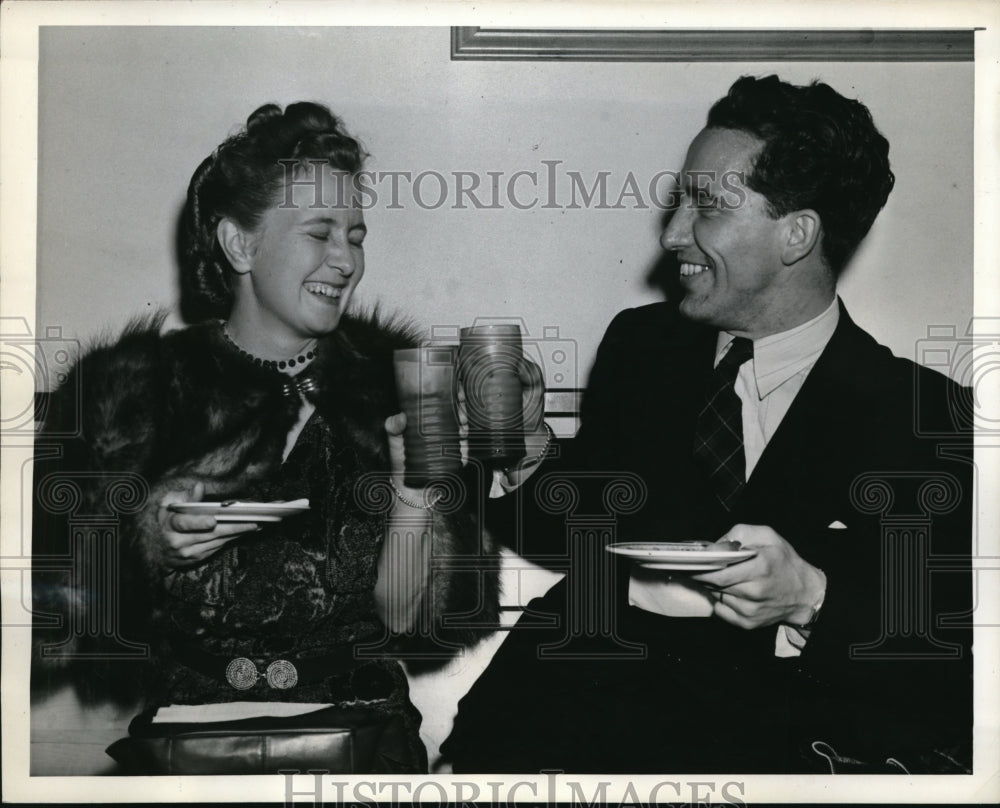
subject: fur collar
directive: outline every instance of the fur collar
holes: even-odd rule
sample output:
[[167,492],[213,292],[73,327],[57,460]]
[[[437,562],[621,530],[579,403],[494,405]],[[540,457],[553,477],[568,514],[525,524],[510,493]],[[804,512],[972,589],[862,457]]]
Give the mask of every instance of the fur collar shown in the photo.
[[[280,463],[286,435],[297,417],[299,402],[285,394],[286,375],[250,363],[226,339],[217,320],[160,335],[161,316],[132,322],[116,342],[96,345],[80,360],[69,381],[54,395],[53,420],[72,412],[72,406],[60,407],[60,393],[67,397],[77,388],[84,403],[81,425],[84,441],[77,444],[84,467],[108,473],[135,472],[154,482],[165,477],[203,479],[209,492],[223,494]],[[376,312],[363,316],[346,316],[337,331],[321,340],[310,373],[318,382],[317,410],[340,431],[344,443],[357,452],[361,466],[371,471],[386,468],[387,450],[383,420],[398,409],[392,366],[392,350],[417,345],[416,331],[410,324],[384,319]],[[49,423],[49,431],[66,433],[66,424]]]

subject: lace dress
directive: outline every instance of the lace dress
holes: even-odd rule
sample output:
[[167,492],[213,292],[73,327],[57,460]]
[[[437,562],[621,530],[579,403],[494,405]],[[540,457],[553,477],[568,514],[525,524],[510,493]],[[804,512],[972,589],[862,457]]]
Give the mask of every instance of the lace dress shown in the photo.
[[[379,648],[388,633],[375,612],[374,589],[382,537],[377,520],[352,518],[359,508],[353,493],[359,471],[351,449],[317,411],[309,418],[287,459],[272,475],[237,496],[247,501],[310,500],[311,510],[241,537],[196,568],[175,571],[167,577],[165,610],[158,622],[169,647],[161,688],[154,698],[161,704],[198,704],[248,700],[331,703],[338,707],[361,708],[386,716],[401,716],[409,730],[410,764],[415,772],[426,768],[425,752],[419,738],[420,714],[409,700],[407,679],[399,662],[380,656]],[[184,664],[191,658],[252,659],[262,675],[271,662],[314,660],[330,674],[290,687],[274,687],[265,675],[243,690],[220,677],[206,675],[203,666]]]

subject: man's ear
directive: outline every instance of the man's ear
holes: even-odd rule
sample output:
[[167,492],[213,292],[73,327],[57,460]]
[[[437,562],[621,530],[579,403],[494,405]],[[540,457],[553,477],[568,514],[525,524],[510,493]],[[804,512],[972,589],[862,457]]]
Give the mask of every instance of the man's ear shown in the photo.
[[822,233],[822,227],[820,217],[815,211],[808,209],[788,213],[786,217],[787,225],[786,236],[781,255],[783,263],[787,266],[791,266],[811,254],[814,250],[818,249]]
[[217,238],[221,247],[233,269],[239,274],[245,274],[251,270],[256,249],[256,238],[253,234],[245,230],[232,220],[224,217],[220,221],[217,227]]

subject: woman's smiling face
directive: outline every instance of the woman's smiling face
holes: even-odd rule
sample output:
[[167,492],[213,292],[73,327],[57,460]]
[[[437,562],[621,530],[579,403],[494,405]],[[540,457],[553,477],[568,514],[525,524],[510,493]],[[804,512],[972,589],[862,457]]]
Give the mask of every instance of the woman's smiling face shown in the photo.
[[255,230],[245,234],[247,262],[236,270],[239,274],[230,324],[234,330],[268,335],[266,341],[276,346],[289,345],[323,336],[336,329],[364,272],[364,239],[367,231],[352,176],[345,172],[312,164],[313,175],[309,182],[297,180],[284,188],[282,195],[264,214]]

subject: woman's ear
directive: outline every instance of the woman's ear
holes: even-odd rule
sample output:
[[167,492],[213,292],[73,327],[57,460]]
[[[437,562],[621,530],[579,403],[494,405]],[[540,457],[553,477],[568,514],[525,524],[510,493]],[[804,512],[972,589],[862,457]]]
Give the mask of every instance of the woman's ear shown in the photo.
[[251,270],[256,249],[256,239],[254,234],[245,230],[232,220],[224,217],[220,221],[217,227],[217,239],[230,264],[238,274],[246,274]]
[[820,217],[815,211],[808,209],[793,212],[787,215],[788,228],[781,256],[783,263],[787,266],[793,265],[813,252],[818,246],[821,238],[822,228]]

